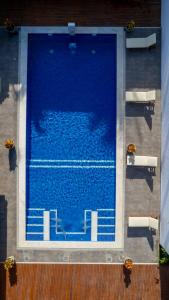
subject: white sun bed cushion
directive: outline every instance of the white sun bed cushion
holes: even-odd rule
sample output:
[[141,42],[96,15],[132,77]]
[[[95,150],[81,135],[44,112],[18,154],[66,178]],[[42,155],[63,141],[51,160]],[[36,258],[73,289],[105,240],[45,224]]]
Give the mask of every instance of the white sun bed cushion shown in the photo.
[[153,168],[157,167],[158,158],[156,157],[144,156],[128,155],[127,156],[127,165],[130,166],[136,166],[153,167]]
[[128,223],[129,227],[149,227],[157,230],[158,228],[158,223],[159,223],[157,219],[150,217],[129,217],[129,221]]
[[126,101],[129,102],[154,102],[156,97],[156,93],[155,90],[150,90],[152,91],[139,91],[141,92],[135,91],[126,91]]
[[156,33],[153,34],[147,37],[143,38],[127,38],[126,41],[126,48],[147,48],[156,44]]

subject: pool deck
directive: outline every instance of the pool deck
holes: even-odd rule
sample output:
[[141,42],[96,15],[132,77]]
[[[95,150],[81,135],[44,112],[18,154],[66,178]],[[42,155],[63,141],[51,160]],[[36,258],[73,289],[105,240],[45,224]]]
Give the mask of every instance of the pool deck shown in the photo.
[[80,26],[96,26],[103,24],[106,26],[112,26],[112,24],[116,26],[125,26],[129,19],[134,19],[136,23],[136,26],[160,26],[161,0],[103,0],[99,1],[93,0],[85,0],[85,4],[83,0],[72,0],[71,2],[67,0],[57,1],[53,1],[49,0],[45,2],[43,1],[28,1],[24,0],[20,1],[10,1],[1,0],[0,22],[1,26],[7,17],[12,19],[17,25],[38,26],[49,26],[64,25],[71,21],[75,22]]
[[25,250],[16,250],[16,223],[17,219],[16,210],[16,181],[17,159],[15,151],[8,157],[8,151],[3,147],[3,143],[6,138],[13,137],[17,145],[17,132],[18,68],[18,36],[9,37],[1,27],[0,32],[1,45],[0,52],[0,76],[2,79],[2,91],[0,95],[0,139],[1,149],[0,153],[1,163],[0,174],[1,178],[0,185],[0,260],[3,261],[9,255],[14,255],[19,262],[64,262],[115,263],[119,263],[123,261],[123,257],[130,256],[135,262],[150,263],[158,263],[158,255],[159,235],[154,232],[147,229],[128,230],[127,226],[128,216],[148,216],[159,217],[160,197],[160,134],[161,126],[160,89],[160,29],[150,28],[136,29],[132,35],[139,36],[149,35],[150,33],[157,32],[157,47],[150,50],[126,50],[126,89],[156,89],[158,97],[155,105],[154,112],[148,110],[145,106],[137,104],[126,105],[126,145],[134,142],[137,146],[137,155],[150,155],[159,157],[158,166],[156,172],[156,176],[151,176],[146,170],[142,170],[135,168],[126,170],[125,195],[125,243],[124,251],[108,250],[51,250],[47,251]]
[[17,268],[9,281],[8,273],[4,274],[4,271],[0,265],[0,278],[1,282],[0,289],[0,294],[1,300],[25,299],[32,300],[40,300],[42,299],[49,300],[53,299],[60,300],[123,300],[127,299],[132,300],[168,300],[169,272],[169,266],[163,266],[159,267],[154,265],[135,265],[130,276],[126,276],[121,265],[76,265],[36,264],[17,264]]

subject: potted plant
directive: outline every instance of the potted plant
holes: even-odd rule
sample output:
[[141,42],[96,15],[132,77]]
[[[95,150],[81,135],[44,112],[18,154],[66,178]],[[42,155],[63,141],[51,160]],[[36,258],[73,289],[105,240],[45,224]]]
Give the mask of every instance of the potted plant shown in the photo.
[[6,20],[4,22],[5,27],[8,33],[15,33],[15,25],[14,24],[10,19],[6,18]]
[[130,20],[127,24],[126,29],[127,32],[131,32],[134,31],[135,27],[135,21],[134,20]]
[[129,144],[127,147],[127,152],[130,154],[134,154],[136,151],[136,145],[134,144]]
[[6,148],[10,150],[15,148],[14,140],[12,139],[9,139],[5,140],[4,144]]
[[124,268],[127,270],[131,271],[133,267],[133,262],[131,258],[126,258],[124,261]]
[[161,265],[165,265],[165,264],[169,265],[169,255],[161,245],[160,244],[160,248],[159,255],[160,253],[159,262]]
[[15,260],[14,256],[11,256],[7,258],[4,263],[4,267],[6,271],[8,271],[13,268],[15,264]]

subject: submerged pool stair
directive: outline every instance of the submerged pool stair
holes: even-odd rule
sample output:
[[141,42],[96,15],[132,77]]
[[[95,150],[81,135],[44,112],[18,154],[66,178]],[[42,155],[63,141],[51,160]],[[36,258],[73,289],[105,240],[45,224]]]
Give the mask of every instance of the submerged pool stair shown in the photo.
[[64,229],[64,225],[61,219],[58,218],[57,210],[55,209],[47,211],[48,210],[35,208],[36,209],[28,209],[26,231],[26,236],[27,240],[43,240],[50,241],[48,240],[65,241],[63,240],[86,241],[96,242],[98,241],[107,242],[115,240],[115,209],[98,209],[94,211],[90,210],[85,210],[84,215],[84,219],[82,229],[82,231],[78,232],[68,232]]
[[36,208],[34,209],[28,209],[27,212],[26,232],[26,239],[29,240],[44,240],[44,213],[45,209]]
[[98,218],[97,225],[98,230],[97,235],[97,241],[113,241],[115,238],[115,210],[113,209],[99,209],[97,210],[98,214]]

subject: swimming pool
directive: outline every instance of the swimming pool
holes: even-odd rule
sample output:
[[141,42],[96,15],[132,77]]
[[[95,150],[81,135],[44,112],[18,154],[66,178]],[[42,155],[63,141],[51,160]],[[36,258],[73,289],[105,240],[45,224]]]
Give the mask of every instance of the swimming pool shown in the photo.
[[[65,32],[36,32],[27,29],[26,34],[26,52],[21,51],[21,58],[26,56],[27,62],[25,69],[21,68],[22,77],[27,72],[25,80],[26,90],[21,96],[20,110],[23,110],[23,96],[25,101],[24,111],[26,118],[25,126],[21,129],[25,136],[25,156],[24,165],[25,171],[24,186],[25,190],[24,205],[24,217],[19,213],[19,223],[22,218],[22,236],[22,244],[33,246],[36,245],[58,247],[112,247],[119,242],[119,229],[122,222],[118,219],[122,211],[117,193],[119,158],[117,151],[118,138],[117,134],[118,124],[118,106],[117,76],[118,72],[117,55],[118,36],[116,32],[98,34],[90,30],[84,34],[84,29],[73,37]],[[22,202],[19,198],[20,208]]]

